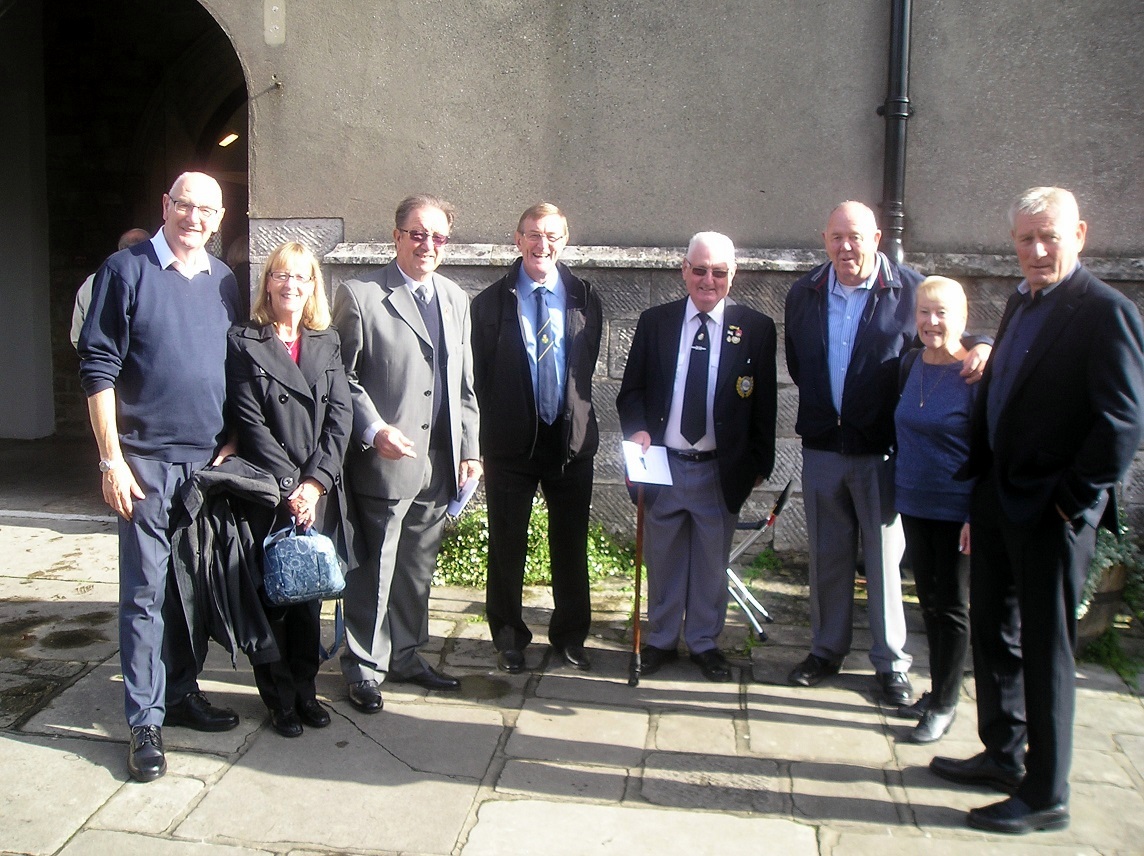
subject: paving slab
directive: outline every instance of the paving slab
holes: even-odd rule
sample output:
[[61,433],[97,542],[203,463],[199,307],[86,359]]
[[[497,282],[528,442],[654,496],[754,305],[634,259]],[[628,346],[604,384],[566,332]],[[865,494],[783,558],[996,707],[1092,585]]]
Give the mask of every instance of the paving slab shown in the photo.
[[97,830],[88,830],[81,833],[60,852],[59,856],[155,856],[268,856],[276,851],[247,846],[217,843],[182,841],[139,836],[128,833]]
[[380,714],[365,716],[348,706],[338,706],[337,711],[347,717],[364,734],[374,740],[411,769],[420,772],[460,776],[479,781],[484,776],[505,728],[502,714],[495,710],[469,707],[394,702],[389,700]]
[[171,829],[177,819],[181,818],[196,800],[206,792],[206,784],[199,779],[170,773],[144,787],[132,782],[122,788],[111,797],[89,821],[89,828],[112,830],[153,835],[160,835]]
[[831,850],[831,856],[917,856],[920,852],[930,856],[1038,856],[1101,856],[1097,850],[1086,846],[1047,844],[1036,838],[986,840],[980,833],[971,839],[960,840],[938,839],[933,836],[905,831],[881,834],[845,831]]
[[15,735],[10,733],[0,738],[0,766],[5,784],[5,804],[0,816],[0,847],[7,851],[30,854],[55,854],[122,785],[126,774],[123,746],[100,741]]
[[640,794],[647,801],[658,806],[682,809],[704,809],[731,812],[750,812],[785,816],[791,814],[789,780],[777,762],[763,759],[712,754],[652,752],[648,757],[642,772]]
[[629,776],[629,768],[618,766],[575,764],[519,759],[510,759],[505,764],[496,784],[496,789],[498,793],[515,794],[536,798],[550,798],[559,797],[581,800],[620,802],[624,796]]
[[683,752],[725,755],[736,755],[736,729],[734,719],[721,711],[701,712],[669,710],[658,714],[655,723],[655,748],[665,752]]
[[587,805],[539,801],[515,801],[486,804],[479,809],[478,821],[460,852],[462,856],[562,856],[655,854],[659,856],[693,856],[710,853],[754,853],[764,846],[766,852],[788,856],[819,856],[814,828],[785,820],[746,817],[712,812],[696,813],[647,808]]
[[1136,776],[1144,781],[1144,737],[1133,735],[1119,735],[1115,740],[1118,747],[1123,753],[1132,766]]
[[831,689],[816,688],[802,693],[792,692],[787,688],[751,688],[748,692],[748,723],[751,754],[796,761],[824,761],[856,764],[879,768],[891,762],[893,756],[892,743],[884,732],[882,714],[854,693]]
[[648,726],[648,716],[645,712],[579,704],[568,704],[546,699],[533,699],[526,702],[520,713],[514,730],[505,748],[506,756],[542,760],[589,763],[631,767],[639,763],[644,755]]
[[392,746],[384,745],[346,718],[335,716],[328,729],[308,729],[302,738],[287,740],[268,730],[261,733],[239,760],[215,783],[174,832],[174,838],[219,842],[247,840],[280,849],[291,844],[357,851],[405,851],[417,853],[450,853],[461,830],[478,789],[478,780],[418,771],[397,757]]
[[591,673],[563,672],[543,675],[536,689],[537,698],[565,699],[619,707],[627,706],[663,710],[703,710],[736,711],[740,708],[740,686],[736,683],[712,683],[702,678],[695,667],[672,664],[650,677],[641,677],[636,687],[629,686],[628,655],[617,653],[610,656],[605,652]]
[[[96,736],[126,741],[129,733],[124,719],[122,678],[117,658],[97,666],[54,699],[22,727],[29,733]],[[229,655],[217,646],[213,646],[199,681],[200,686],[214,704],[231,708],[240,716],[238,728],[222,733],[205,733],[184,728],[168,727],[163,729],[164,744],[169,749],[185,749],[225,754],[237,753],[254,732],[260,729],[267,717],[267,712],[256,692],[250,671],[236,672],[231,669]]]
[[833,827],[842,827],[855,825],[896,826],[904,822],[904,814],[896,803],[888,783],[886,771],[866,765],[831,762],[800,762],[790,764],[791,797],[795,817],[827,821]]

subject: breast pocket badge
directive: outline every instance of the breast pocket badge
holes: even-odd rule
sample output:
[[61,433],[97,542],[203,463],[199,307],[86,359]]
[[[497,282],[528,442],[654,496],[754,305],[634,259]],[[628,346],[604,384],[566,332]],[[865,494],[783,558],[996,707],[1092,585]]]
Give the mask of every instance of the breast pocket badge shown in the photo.
[[746,399],[753,393],[755,386],[755,382],[753,376],[741,376],[736,379],[735,387],[736,391],[741,398]]

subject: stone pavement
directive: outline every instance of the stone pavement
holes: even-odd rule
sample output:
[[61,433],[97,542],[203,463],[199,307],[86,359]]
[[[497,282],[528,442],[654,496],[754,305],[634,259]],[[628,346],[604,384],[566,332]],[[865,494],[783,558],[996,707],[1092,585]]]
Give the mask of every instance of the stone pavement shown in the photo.
[[[7,783],[0,818],[0,853],[147,856],[306,854],[680,854],[751,853],[833,856],[929,854],[1138,854],[1144,852],[1144,705],[1117,676],[1094,666],[1081,668],[1070,830],[1015,839],[978,833],[964,826],[964,811],[1000,798],[986,791],[956,788],[932,776],[925,767],[934,752],[963,757],[978,751],[969,680],[952,734],[933,748],[901,742],[911,726],[873,701],[873,675],[862,651],[854,652],[842,677],[812,690],[785,686],[785,674],[805,653],[808,630],[787,618],[772,626],[768,643],[752,646],[734,609],[723,644],[738,665],[734,684],[710,684],[685,660],[629,688],[626,615],[630,592],[601,592],[592,639],[596,668],[584,674],[555,663],[541,643],[528,649],[528,674],[498,674],[482,616],[482,593],[468,589],[435,589],[431,629],[433,657],[463,681],[459,694],[428,693],[416,687],[385,688],[385,711],[366,717],[349,707],[337,667],[327,664],[319,677],[319,695],[333,713],[333,725],[287,741],[270,729],[247,667],[215,646],[201,683],[211,698],[240,712],[241,726],[223,735],[165,728],[169,773],[145,786],[129,780],[116,643],[116,529],[91,494],[98,484],[55,479],[66,455],[27,457],[0,445],[0,729],[0,774]],[[916,690],[926,685],[923,636],[911,636]],[[548,596],[535,592],[529,614],[542,640]],[[761,584],[761,597],[780,596]]]

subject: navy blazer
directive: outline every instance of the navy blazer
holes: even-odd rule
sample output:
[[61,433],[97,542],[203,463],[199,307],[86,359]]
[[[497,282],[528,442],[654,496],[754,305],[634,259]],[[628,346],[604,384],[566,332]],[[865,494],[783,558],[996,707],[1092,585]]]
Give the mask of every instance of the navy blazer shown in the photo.
[[[988,387],[992,379],[992,361],[987,365],[976,402],[967,474],[980,477],[993,470],[1003,510],[1014,524],[1030,524],[1057,506],[1073,520],[1083,517],[1092,525],[1097,525],[1103,498],[1124,474],[1138,449],[1144,432],[1144,339],[1139,312],[1130,300],[1080,267],[1059,285],[1052,311],[1022,362],[1010,396],[998,418],[994,448],[989,447],[987,416]],[[999,346],[1024,295],[1015,292],[1006,306],[997,335]],[[1114,502],[1107,506],[1115,522]]]
[[[777,333],[772,318],[728,299],[725,306],[720,356],[713,407],[714,424],[720,479],[726,506],[733,514],[739,511],[759,477],[769,478],[774,466],[777,404],[776,360]],[[616,404],[625,438],[639,431],[648,431],[654,445],[662,445],[671,404],[687,298],[643,311],[637,325]]]
[[[482,454],[487,457],[530,457],[536,442],[538,418],[529,359],[521,331],[516,286],[521,265],[519,258],[506,275],[472,299],[471,306],[474,385],[479,406],[486,418],[481,421],[480,440]],[[565,265],[557,264],[567,297],[564,320],[565,360],[564,434],[562,438],[563,463],[592,456],[597,450],[599,433],[592,398],[592,379],[600,348],[603,323],[602,302],[589,283],[576,277]]]

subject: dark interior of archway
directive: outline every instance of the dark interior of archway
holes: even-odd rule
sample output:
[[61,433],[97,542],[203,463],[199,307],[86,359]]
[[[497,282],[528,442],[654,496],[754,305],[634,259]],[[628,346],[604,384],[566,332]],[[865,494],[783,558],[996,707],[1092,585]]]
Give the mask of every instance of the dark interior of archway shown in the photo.
[[[176,174],[192,168],[209,172],[221,181],[227,213],[213,249],[220,256],[241,251],[247,232],[247,92],[241,66],[228,37],[196,0],[124,0],[100,4],[43,3],[44,75],[47,186],[49,202],[52,291],[51,316],[58,435],[80,435],[89,432],[83,398],[76,379],[77,361],[67,336],[75,289],[115,249],[119,234],[137,225],[153,232],[161,223],[161,197]],[[231,132],[238,135],[234,143],[222,148],[218,142]]]

